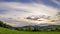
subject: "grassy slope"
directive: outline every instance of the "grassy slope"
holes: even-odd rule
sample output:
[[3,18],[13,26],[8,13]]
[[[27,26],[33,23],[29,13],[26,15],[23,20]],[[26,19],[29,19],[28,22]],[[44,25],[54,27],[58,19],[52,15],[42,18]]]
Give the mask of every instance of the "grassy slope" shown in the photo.
[[10,30],[5,28],[1,28],[0,26],[0,34],[60,34],[60,32],[28,32],[22,31]]

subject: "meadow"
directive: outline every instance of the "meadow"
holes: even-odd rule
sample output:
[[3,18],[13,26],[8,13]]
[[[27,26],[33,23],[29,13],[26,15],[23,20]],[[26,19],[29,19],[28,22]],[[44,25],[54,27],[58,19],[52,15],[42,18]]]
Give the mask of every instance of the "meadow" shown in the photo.
[[0,34],[60,34],[60,32],[32,32],[22,31],[12,30],[5,28],[0,27]]

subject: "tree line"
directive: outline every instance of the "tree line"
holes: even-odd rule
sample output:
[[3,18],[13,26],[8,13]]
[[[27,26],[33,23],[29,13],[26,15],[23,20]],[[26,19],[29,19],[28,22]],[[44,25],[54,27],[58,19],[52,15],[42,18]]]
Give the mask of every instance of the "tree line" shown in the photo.
[[11,29],[17,30],[20,31],[25,31],[36,32],[40,32],[44,31],[45,32],[56,31],[60,31],[60,25],[54,25],[42,26],[36,26],[38,25],[32,26],[32,25],[20,27],[13,27],[7,24],[2,22],[1,20],[0,22],[0,27]]
[[27,31],[36,32],[45,32],[56,31],[60,31],[60,25],[55,25],[43,26],[36,26],[38,25],[33,26],[29,25],[30,26],[19,27],[21,28],[15,28],[15,30],[23,31]]
[[1,21],[0,22],[0,27],[7,28],[11,29],[13,27]]

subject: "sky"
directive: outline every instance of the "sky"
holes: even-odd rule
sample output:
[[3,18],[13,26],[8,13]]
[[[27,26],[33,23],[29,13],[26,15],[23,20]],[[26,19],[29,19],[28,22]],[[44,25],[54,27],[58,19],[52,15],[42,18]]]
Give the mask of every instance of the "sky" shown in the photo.
[[0,0],[0,20],[5,22],[5,23],[9,24],[13,26],[19,26],[30,25],[32,23],[28,23],[24,21],[24,18],[28,16],[35,15],[42,15],[53,16],[57,14],[59,11],[60,13],[60,0]]

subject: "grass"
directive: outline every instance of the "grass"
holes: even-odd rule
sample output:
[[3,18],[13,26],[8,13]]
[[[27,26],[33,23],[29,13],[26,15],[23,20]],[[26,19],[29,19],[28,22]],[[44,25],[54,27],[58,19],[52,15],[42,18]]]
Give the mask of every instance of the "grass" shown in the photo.
[[12,30],[4,28],[1,28],[0,26],[0,34],[60,34],[60,32],[30,32],[22,31]]

